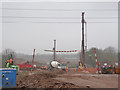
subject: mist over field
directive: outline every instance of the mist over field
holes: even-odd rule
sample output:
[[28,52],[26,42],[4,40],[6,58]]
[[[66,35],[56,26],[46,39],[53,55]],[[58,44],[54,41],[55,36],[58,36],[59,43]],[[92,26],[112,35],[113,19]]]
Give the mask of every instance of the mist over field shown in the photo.
[[[99,62],[112,61],[118,61],[118,54],[116,50],[112,47],[108,47],[108,48],[103,49],[105,50],[95,48],[92,48],[86,52],[85,63],[86,63],[88,67],[96,67],[95,55],[94,50],[96,49],[97,57]],[[56,53],[56,57],[57,61],[63,61],[61,62],[71,63],[69,64],[73,65],[77,66],[79,61],[80,61],[80,52],[76,52],[74,53]],[[40,53],[35,54],[35,59],[34,57],[35,62],[39,62],[39,63],[48,65],[52,60],[54,60],[53,52],[46,54],[38,54]],[[14,52],[14,61],[17,63],[22,63],[28,61],[32,62],[33,56],[31,55],[29,55],[21,53],[22,54],[18,53],[15,53],[15,50]],[[5,55],[5,51],[3,51],[2,61],[4,62],[7,58],[5,58],[6,54]]]

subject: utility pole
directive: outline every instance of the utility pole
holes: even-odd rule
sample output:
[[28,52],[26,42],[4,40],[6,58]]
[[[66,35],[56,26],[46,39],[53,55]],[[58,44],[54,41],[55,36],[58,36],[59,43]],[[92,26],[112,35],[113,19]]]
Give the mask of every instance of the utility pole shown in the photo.
[[84,42],[84,22],[85,24],[84,16],[84,12],[82,12],[82,41],[81,54],[80,62],[81,62],[84,67],[85,59],[85,55]]
[[98,73],[99,74],[100,74],[99,69],[99,63],[97,59],[96,50],[97,49],[94,50],[95,54],[96,66]]
[[56,40],[54,40],[54,49],[53,47],[54,55],[54,61],[56,61],[56,57],[55,59],[56,55]]
[[35,52],[35,48],[33,52],[33,56],[32,65],[34,62]]

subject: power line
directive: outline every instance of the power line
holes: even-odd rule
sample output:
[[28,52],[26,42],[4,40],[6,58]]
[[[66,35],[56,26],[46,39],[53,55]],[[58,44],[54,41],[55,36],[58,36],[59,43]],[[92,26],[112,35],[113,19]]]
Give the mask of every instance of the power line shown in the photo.
[[[80,19],[80,17],[24,17],[26,16],[23,17],[19,16],[21,17],[17,16],[0,16],[2,18],[38,18],[51,19]],[[115,19],[119,18],[120,18],[120,17],[84,17],[87,19],[114,19],[117,18]]]
[[[4,23],[82,23],[80,22],[1,22]],[[117,22],[86,22],[89,23],[119,23]]]
[[118,9],[34,9],[20,8],[0,8],[0,9],[5,10],[38,10],[41,11],[39,10],[44,11],[118,11]]
[[[112,3],[116,4],[114,3],[118,4],[118,1],[107,1],[109,2],[105,1],[101,2],[102,1],[97,2],[99,1],[95,2],[87,1],[88,2],[78,1],[70,1],[72,2],[68,1],[65,1],[59,2],[60,1],[56,2],[52,1],[54,2],[49,1],[51,2],[48,1],[47,3],[63,3],[61,4],[66,3],[85,3],[86,5],[86,3],[99,4],[104,4],[102,3],[106,4],[110,3],[114,4]],[[37,3],[41,3],[39,2],[37,2]],[[45,3],[47,2],[42,2]],[[27,1],[27,3],[28,3],[28,2]],[[35,3],[36,3],[36,2],[35,2]]]

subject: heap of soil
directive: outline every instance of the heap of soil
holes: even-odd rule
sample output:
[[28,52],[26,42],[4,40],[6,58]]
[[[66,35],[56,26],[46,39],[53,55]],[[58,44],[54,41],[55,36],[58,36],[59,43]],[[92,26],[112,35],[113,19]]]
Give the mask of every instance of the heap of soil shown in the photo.
[[53,79],[57,76],[55,74],[51,73],[46,73],[42,72],[44,73],[37,73],[29,75],[24,76],[23,77],[21,73],[21,77],[19,74],[17,77],[17,87],[20,88],[79,88],[79,86],[73,85],[75,84],[65,82],[61,82],[55,79]]

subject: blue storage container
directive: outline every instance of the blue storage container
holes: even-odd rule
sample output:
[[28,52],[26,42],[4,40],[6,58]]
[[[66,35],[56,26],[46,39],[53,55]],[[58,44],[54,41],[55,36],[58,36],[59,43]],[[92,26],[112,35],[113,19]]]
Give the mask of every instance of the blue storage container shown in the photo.
[[16,69],[8,68],[0,68],[0,87],[5,88],[15,88],[16,86]]

